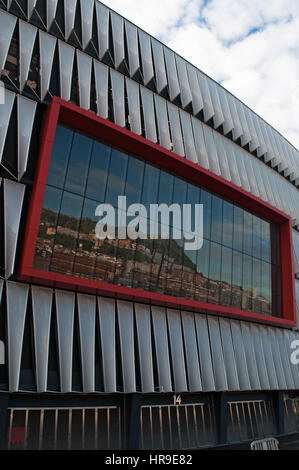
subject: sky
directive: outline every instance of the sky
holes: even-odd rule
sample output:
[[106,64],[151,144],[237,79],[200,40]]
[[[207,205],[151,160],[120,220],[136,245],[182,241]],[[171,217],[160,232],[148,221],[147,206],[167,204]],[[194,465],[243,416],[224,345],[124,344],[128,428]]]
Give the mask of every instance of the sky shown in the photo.
[[107,5],[161,41],[230,91],[286,137],[295,147],[299,150],[299,0],[101,0]]

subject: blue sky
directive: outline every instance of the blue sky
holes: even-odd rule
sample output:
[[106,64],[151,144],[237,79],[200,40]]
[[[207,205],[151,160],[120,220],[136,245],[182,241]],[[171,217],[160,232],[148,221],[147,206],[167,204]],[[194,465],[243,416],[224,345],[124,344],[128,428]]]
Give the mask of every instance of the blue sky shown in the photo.
[[106,4],[163,42],[217,81],[243,101],[284,135],[299,150],[299,0],[102,0]]

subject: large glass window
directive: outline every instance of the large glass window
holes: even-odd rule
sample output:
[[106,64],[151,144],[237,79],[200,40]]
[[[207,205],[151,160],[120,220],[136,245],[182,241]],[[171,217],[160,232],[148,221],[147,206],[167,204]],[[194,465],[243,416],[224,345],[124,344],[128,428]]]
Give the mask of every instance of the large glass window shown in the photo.
[[[82,278],[136,288],[183,298],[267,314],[281,316],[281,292],[279,228],[232,203],[143,160],[61,126],[58,126],[49,171],[34,261],[34,268]],[[183,204],[203,204],[203,245],[201,249],[185,250],[185,239],[176,239],[173,235],[178,228],[178,220],[170,210],[168,227],[161,218],[150,213],[150,204],[178,205],[183,215]],[[122,237],[120,228],[121,216],[127,225],[134,220],[135,214],[116,213],[116,238],[102,240],[96,237],[95,229],[100,217],[95,215],[97,206],[105,202],[117,208],[119,196],[126,196],[128,205],[142,203],[147,212],[135,224],[136,230],[146,235],[142,237]],[[149,236],[150,225],[157,227],[157,237],[153,240]],[[194,231],[194,212],[192,211],[188,232]],[[169,229],[169,238],[160,235]]]

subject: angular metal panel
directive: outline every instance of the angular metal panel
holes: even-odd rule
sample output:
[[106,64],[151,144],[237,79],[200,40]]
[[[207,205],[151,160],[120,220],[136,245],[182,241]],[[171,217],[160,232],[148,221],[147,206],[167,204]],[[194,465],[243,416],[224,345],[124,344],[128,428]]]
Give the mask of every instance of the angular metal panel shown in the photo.
[[184,147],[182,135],[178,109],[176,106],[168,102],[167,104],[169,120],[170,124],[171,137],[173,149],[173,151],[177,154],[181,156],[185,156],[185,152]]
[[13,273],[14,269],[16,250],[20,225],[21,215],[25,190],[25,186],[21,184],[5,179],[4,182],[4,240],[5,266],[5,277],[8,278]]
[[17,108],[18,136],[18,179],[20,180],[26,171],[27,169],[27,164],[33,126],[36,112],[37,104],[36,102],[23,97],[19,94],[17,97]]
[[210,93],[208,84],[207,82],[208,80],[204,74],[199,71],[197,71],[197,75],[201,91],[201,93],[203,100],[204,108],[203,106],[204,121],[207,122],[214,116],[214,111]]
[[33,320],[35,352],[35,361],[36,375],[37,393],[47,392],[48,367],[49,347],[52,302],[53,292],[51,289],[36,286],[32,286],[31,290],[32,294],[32,304]]
[[234,145],[227,139],[223,139],[224,146],[226,151],[226,154],[230,172],[232,182],[236,185],[240,187],[241,185],[241,180],[240,178],[238,166],[236,160],[236,156],[234,150]]
[[[292,375],[295,386],[295,390],[299,388],[299,365],[292,362],[291,359],[291,355],[294,350],[292,346],[293,341],[298,341],[299,337],[298,332],[296,332],[288,330],[283,330],[284,339],[285,345],[287,352],[287,357],[289,358],[289,362]],[[297,350],[298,346],[296,346]]]
[[95,391],[95,332],[96,326],[95,322],[96,304],[96,298],[93,296],[79,294],[77,295],[78,305],[79,326],[80,336],[80,342],[81,360],[82,370],[83,392],[86,393],[91,393]]
[[4,91],[4,103],[0,105],[0,164],[1,164],[7,133],[11,115],[13,109],[15,94],[5,88]]
[[50,82],[53,63],[54,56],[56,45],[56,38],[40,30],[39,31],[40,52],[41,84],[41,101],[43,101],[49,89]]
[[133,77],[139,69],[140,67],[139,57],[138,40],[138,36],[137,27],[131,23],[125,20],[125,29],[128,48],[128,52],[129,68],[130,76]]
[[55,290],[56,307],[57,329],[59,360],[60,382],[60,391],[63,393],[70,393],[72,390],[72,374],[73,352],[73,341],[74,319],[75,298],[75,294],[67,291],[63,291]]
[[68,0],[63,2],[64,6],[64,13],[65,33],[65,38],[67,41],[72,32],[74,28],[76,11],[77,1],[78,0]]
[[169,150],[171,149],[170,134],[169,129],[167,109],[167,102],[157,94],[154,94],[154,98],[156,114],[157,118],[157,123],[159,138],[159,144],[165,148]]
[[143,114],[145,129],[145,135],[147,139],[153,142],[157,142],[156,122],[155,117],[153,99],[153,93],[149,90],[147,88],[141,87],[141,97],[143,110]]
[[224,118],[220,102],[218,91],[218,85],[211,80],[207,80],[213,105],[214,112],[213,121],[214,128],[216,129],[221,125],[224,123]]
[[140,94],[139,85],[134,81],[126,77],[126,85],[128,100],[129,114],[130,130],[136,134],[141,135],[142,131],[141,121],[140,106]]
[[239,384],[240,386],[240,390],[251,390],[251,386],[248,372],[247,363],[244,346],[240,323],[239,321],[231,320],[231,326],[232,336],[235,354],[236,363],[237,367]]
[[215,144],[214,137],[214,133],[212,129],[208,126],[207,125],[203,125],[203,129],[205,142],[208,154],[209,162],[209,167],[211,171],[217,175],[221,175],[221,173],[218,156],[217,151]]
[[152,318],[153,322],[154,335],[155,349],[157,362],[159,389],[160,392],[168,392],[172,391],[171,377],[170,368],[169,353],[167,332],[166,315],[165,309],[161,307],[151,307]]
[[91,76],[92,58],[88,55],[81,52],[77,49],[77,64],[78,68],[79,90],[79,95],[80,107],[84,109],[89,110],[90,106],[90,98],[91,80]]
[[211,347],[209,337],[209,332],[208,327],[207,320],[206,316],[196,314],[195,317],[196,328],[198,349],[199,353],[199,358],[201,374],[202,386],[204,392],[212,391],[216,390],[211,352]]
[[246,174],[249,182],[250,188],[250,192],[254,195],[258,197],[259,197],[259,190],[253,170],[251,159],[252,159],[251,155],[247,152],[243,152],[244,156],[243,157],[244,165],[246,169]]
[[121,64],[125,59],[124,36],[124,21],[123,17],[112,11],[110,11],[111,20],[112,26],[113,48],[114,52],[114,63],[116,70]]
[[176,55],[176,62],[179,80],[180,87],[180,91],[182,107],[185,109],[192,101],[192,96],[189,83],[186,66],[186,62],[180,57]]
[[228,384],[227,379],[224,359],[221,341],[220,331],[218,318],[208,316],[208,325],[210,341],[210,344],[212,355],[213,366],[215,382],[216,390],[219,391],[224,391],[228,390]]
[[3,71],[6,61],[13,34],[16,24],[17,18],[14,16],[6,13],[2,10],[0,10],[0,67],[0,74]]
[[[0,302],[1,304],[2,294],[3,289],[4,281],[3,279],[0,279]],[[1,186],[1,180],[0,182],[0,188]]]
[[170,101],[172,101],[176,99],[180,93],[180,89],[179,84],[177,72],[174,53],[169,49],[166,47],[164,47],[164,55],[167,73],[169,92]]
[[224,141],[225,139],[220,133],[216,132],[214,134],[215,147],[216,146],[219,163],[220,168],[221,172],[221,176],[227,180],[227,181],[231,181],[230,169],[228,163],[226,154],[226,150],[224,146]]
[[234,153],[236,158],[236,162],[238,167],[238,172],[240,176],[241,182],[241,187],[247,191],[250,192],[251,188],[249,182],[247,174],[247,171],[245,167],[244,160],[246,156],[245,152],[237,145],[234,145],[233,150],[234,148]]
[[113,110],[114,114],[114,122],[120,126],[124,128],[126,124],[125,111],[125,107],[124,84],[124,76],[120,73],[110,69],[111,78],[112,86]]
[[238,100],[236,100],[236,106],[239,118],[240,118],[241,125],[242,127],[241,144],[243,147],[249,143],[251,138],[247,122],[245,117],[244,110],[244,105]]
[[9,392],[17,392],[19,388],[19,382],[22,352],[24,331],[28,294],[29,289],[28,285],[20,283],[8,282],[6,284],[7,306],[7,327],[8,349],[8,364],[9,386]]
[[197,154],[196,152],[194,139],[193,132],[191,124],[191,118],[189,114],[184,111],[180,110],[180,116],[181,126],[183,134],[184,145],[187,159],[195,163],[198,163],[197,158]]
[[202,391],[202,385],[200,371],[198,352],[195,321],[194,313],[185,311],[181,313],[182,317],[182,323],[184,339],[185,351],[186,363],[188,380],[188,384],[189,392],[193,392]]
[[270,339],[272,351],[273,359],[274,361],[277,378],[278,383],[278,387],[282,390],[287,389],[287,384],[281,357],[280,350],[277,337],[276,329],[268,327],[268,332]]
[[26,83],[28,76],[35,42],[37,33],[37,28],[34,26],[19,19],[19,72],[20,90],[22,91]]
[[57,7],[58,3],[58,0],[47,0],[47,30],[49,30],[55,18],[56,14]]
[[263,163],[257,159],[256,158],[252,158],[251,162],[258,188],[260,197],[263,199],[261,200],[267,201],[267,194],[265,188],[264,182],[261,175],[261,165],[263,165]]
[[109,9],[104,5],[97,1],[96,2],[96,8],[97,26],[98,40],[99,44],[98,45],[99,54],[100,60],[109,49]]
[[251,153],[252,152],[255,151],[258,147],[259,145],[257,136],[255,128],[253,124],[252,117],[252,111],[247,108],[247,106],[244,106],[244,111],[246,118],[250,134],[251,138],[249,145],[249,149]]
[[262,344],[262,340],[259,329],[259,326],[255,324],[250,324],[250,328],[253,348],[254,348],[255,355],[257,359],[256,363],[258,372],[259,380],[262,390],[268,390],[271,388],[270,385],[269,380],[266,363]]
[[203,126],[201,122],[197,119],[192,116],[191,117],[191,121],[192,125],[195,144],[196,151],[197,155],[198,164],[204,168],[209,169],[209,161],[208,154],[203,133]]
[[60,79],[60,97],[65,100],[69,102],[71,95],[71,88],[73,72],[74,56],[75,52],[75,48],[62,41],[58,40],[59,61]]
[[231,331],[230,322],[228,319],[219,318],[219,322],[222,344],[223,354],[224,360],[224,364],[226,372],[228,388],[231,391],[235,390],[239,390],[239,386],[238,375],[235,356],[232,339],[232,335]]
[[154,70],[152,53],[150,36],[138,28],[138,34],[139,40],[142,66],[144,85],[148,85],[148,84],[154,77]]
[[133,303],[119,300],[117,302],[118,319],[120,342],[123,383],[123,389],[124,393],[131,393],[136,392],[135,361],[134,350],[134,334],[133,311]]
[[261,384],[259,378],[257,363],[260,357],[256,357],[253,339],[251,333],[250,325],[245,322],[241,322],[241,329],[242,333],[245,352],[247,363],[248,372],[252,390],[261,390]]
[[183,343],[182,334],[180,312],[177,310],[167,309],[167,317],[168,327],[170,342],[171,356],[172,360],[172,367],[174,378],[174,392],[182,392],[187,391],[186,368],[185,364]]
[[100,329],[101,348],[103,369],[104,391],[107,393],[111,393],[116,392],[116,360],[115,325],[115,302],[113,299],[105,298],[98,298],[98,305]]
[[150,306],[136,303],[135,306],[135,314],[137,329],[137,335],[139,358],[140,363],[141,383],[141,389],[143,393],[150,393],[154,392],[153,364],[152,350],[151,329],[151,325]]
[[234,141],[241,137],[242,133],[242,128],[238,113],[236,104],[236,100],[233,96],[228,93],[227,95],[227,99],[231,114],[233,122],[232,136]]
[[84,51],[92,38],[93,17],[94,5],[94,0],[80,0],[81,12],[81,16],[82,38],[82,47]]
[[153,57],[154,61],[155,71],[156,84],[158,93],[161,93],[167,85],[167,79],[164,60],[163,49],[162,44],[155,40],[156,39],[151,38]]
[[234,126],[227,98],[228,93],[221,87],[218,87],[218,92],[221,106],[224,117],[223,128],[224,135],[226,135],[230,132],[231,132]]
[[97,111],[98,115],[105,119],[108,119],[108,78],[109,68],[105,65],[99,62],[94,59],[94,64],[95,82],[97,98]]
[[195,116],[203,109],[204,105],[202,96],[198,80],[197,74],[197,70],[191,64],[187,63],[186,66],[187,66],[187,70],[189,81],[190,88],[192,99],[192,104],[193,112]]
[[271,389],[274,390],[279,389],[276,372],[276,370],[273,358],[270,339],[268,332],[267,327],[258,325],[258,327],[261,338],[264,354],[267,372]]
[[29,21],[33,13],[35,7],[37,3],[37,0],[27,0],[27,17],[28,21]]

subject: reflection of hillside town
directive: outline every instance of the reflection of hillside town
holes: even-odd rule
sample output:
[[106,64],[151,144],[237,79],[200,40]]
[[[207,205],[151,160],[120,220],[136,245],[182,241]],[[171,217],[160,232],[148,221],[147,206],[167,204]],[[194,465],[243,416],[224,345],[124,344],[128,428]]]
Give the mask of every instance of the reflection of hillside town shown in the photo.
[[34,267],[40,269],[87,279],[109,282],[114,284],[132,287],[213,304],[225,305],[252,311],[269,313],[271,309],[271,301],[257,294],[254,288],[253,292],[220,280],[210,279],[204,275],[183,249],[176,240],[139,240],[133,241],[129,239],[121,240],[99,240],[94,233],[95,221],[88,219],[82,219],[80,223],[76,218],[60,214],[57,226],[57,214],[47,209],[43,209],[36,249]]

